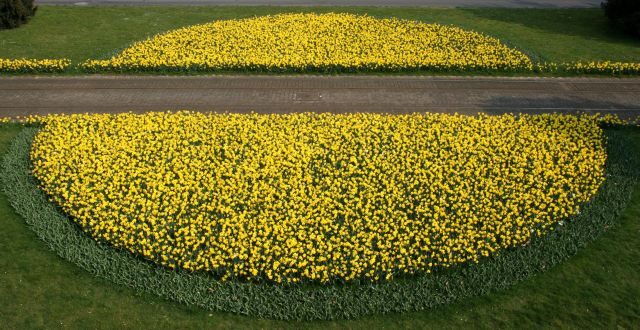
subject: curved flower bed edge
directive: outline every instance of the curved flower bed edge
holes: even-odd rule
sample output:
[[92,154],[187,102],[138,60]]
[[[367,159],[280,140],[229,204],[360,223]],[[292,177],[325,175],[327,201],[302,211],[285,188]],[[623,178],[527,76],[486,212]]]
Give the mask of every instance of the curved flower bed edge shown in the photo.
[[79,266],[94,275],[141,292],[152,293],[167,299],[210,310],[230,312],[264,318],[288,320],[306,320],[355,318],[371,314],[422,310],[503,289],[552,267],[574,255],[581,248],[598,237],[609,228],[616,225],[619,217],[629,199],[640,174],[640,156],[628,150],[632,145],[622,129],[606,129],[608,160],[605,182],[593,200],[584,206],[581,213],[567,221],[555,231],[533,241],[527,246],[505,251],[480,263],[434,273],[429,275],[374,284],[321,286],[317,285],[293,285],[281,286],[233,282],[218,282],[205,274],[166,270],[131,254],[94,241],[56,208],[39,188],[31,172],[29,153],[31,142],[38,129],[34,127],[27,127],[15,138],[3,160],[0,174],[5,192],[14,208],[24,219],[31,230],[61,257]]

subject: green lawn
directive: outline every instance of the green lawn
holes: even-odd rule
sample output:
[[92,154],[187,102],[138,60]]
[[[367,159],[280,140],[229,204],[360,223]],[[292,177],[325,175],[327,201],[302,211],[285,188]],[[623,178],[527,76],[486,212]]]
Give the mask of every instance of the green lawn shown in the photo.
[[133,42],[161,32],[188,25],[216,20],[289,12],[319,12],[340,11],[385,17],[389,16],[455,25],[493,35],[526,52],[535,59],[558,62],[585,60],[606,60],[636,62],[640,61],[640,40],[623,35],[609,26],[601,10],[597,9],[418,9],[394,8],[344,8],[258,7],[91,7],[41,6],[33,20],[26,25],[17,29],[0,31],[0,58],[70,58],[75,64],[90,58],[106,58]]
[[[366,319],[336,322],[286,323],[221,313],[213,313],[161,300],[153,296],[139,294],[93,277],[79,268],[59,258],[37,239],[10,207],[4,195],[0,195],[0,311],[3,328],[63,327],[86,328],[169,328],[292,327],[325,328],[420,327],[449,328],[453,327],[514,328],[560,327],[567,328],[636,328],[640,322],[640,187],[637,187],[629,208],[625,212],[620,226],[614,228],[562,265],[522,283],[507,291],[424,312],[370,317]],[[0,154],[4,152],[12,137],[20,131],[18,125],[0,125]],[[629,131],[639,147],[640,130]]]

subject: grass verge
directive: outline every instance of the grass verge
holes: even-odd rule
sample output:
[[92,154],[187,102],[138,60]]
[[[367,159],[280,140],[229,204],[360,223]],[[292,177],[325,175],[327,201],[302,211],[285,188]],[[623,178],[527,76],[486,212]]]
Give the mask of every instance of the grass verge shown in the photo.
[[[107,58],[134,42],[161,32],[184,26],[220,19],[242,18],[286,12],[345,12],[371,15],[377,17],[393,17],[456,25],[463,28],[482,32],[498,38],[510,45],[524,51],[535,60],[547,62],[606,61],[637,62],[640,58],[640,40],[624,35],[610,26],[600,9],[465,9],[326,7],[167,7],[88,7],[42,6],[33,20],[19,29],[0,30],[0,58],[67,58],[76,64],[86,60]],[[449,74],[482,74],[482,72],[458,73],[454,72]],[[81,72],[74,69],[66,74],[77,74]]]
[[[447,326],[478,325],[478,319],[483,326],[521,326],[525,324],[571,325],[586,324],[608,326],[618,325],[629,326],[637,322],[640,312],[637,302],[640,286],[637,276],[640,264],[637,234],[640,230],[640,193],[633,196],[633,203],[622,218],[620,227],[613,229],[605,237],[560,266],[518,286],[514,289],[497,294],[464,300],[461,304],[442,307],[430,312],[386,315],[353,321],[306,323],[295,324],[312,327],[341,326],[358,327],[381,326],[418,326],[425,324]],[[0,259],[5,279],[0,287],[4,299],[0,317],[16,327],[28,325],[52,326],[60,320],[63,324],[102,325],[101,321],[109,320],[106,326],[129,326],[157,324],[167,327],[174,325],[189,326],[236,325],[262,327],[267,326],[283,326],[280,322],[260,320],[219,313],[213,313],[169,303],[142,293],[133,293],[126,288],[114,287],[56,258],[41,245],[25,227],[20,219],[14,215],[3,197],[0,201],[0,211],[5,214],[1,241],[8,246],[0,246],[6,252]],[[627,196],[633,186],[622,189],[618,186],[636,174],[630,170],[629,144],[617,143],[619,167],[611,167],[619,176],[608,181],[615,186],[613,196],[599,196],[613,208],[619,208],[615,198]],[[596,212],[593,218],[600,227],[585,226],[589,237],[616,223],[618,218],[606,212]],[[609,131],[612,141],[623,142],[624,138],[632,138],[636,145],[640,143],[640,132],[625,130]],[[9,138],[17,133],[19,128],[5,125],[0,132],[0,144],[6,148]],[[556,251],[555,259],[548,266],[559,262],[568,251]],[[568,239],[584,244],[579,229],[577,236]],[[535,257],[531,264],[537,264]]]

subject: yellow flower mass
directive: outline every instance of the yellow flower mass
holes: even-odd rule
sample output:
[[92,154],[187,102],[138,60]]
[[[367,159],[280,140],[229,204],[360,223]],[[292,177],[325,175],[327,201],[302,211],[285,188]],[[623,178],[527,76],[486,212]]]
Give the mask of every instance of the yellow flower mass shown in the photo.
[[566,71],[580,73],[585,73],[608,74],[614,75],[629,74],[631,75],[640,73],[640,63],[619,62],[605,61],[599,61],[597,62],[593,61],[591,62],[580,62],[566,63],[562,65]]
[[603,132],[594,116],[535,115],[470,116],[430,114],[392,115],[366,113],[350,114],[207,114],[182,112],[178,113],[118,114],[52,116],[40,120],[45,123],[34,139],[30,155],[34,174],[44,191],[86,232],[96,239],[130,251],[166,267],[210,272],[224,280],[232,278],[284,282],[379,281],[405,274],[425,273],[459,264],[474,262],[507,248],[525,245],[535,236],[546,234],[560,221],[579,212],[580,205],[592,199],[604,179],[605,152]]
[[531,60],[524,54],[503,44],[497,39],[455,27],[392,18],[384,19],[341,13],[323,14],[284,14],[244,19],[223,20],[174,30],[134,44],[109,60],[89,60],[83,64],[83,68],[90,71],[113,70],[156,70],[160,69],[177,70],[291,70],[295,71],[334,70],[389,70],[412,69],[443,70],[532,70]]
[[26,73],[49,72],[61,72],[68,68],[70,64],[70,60],[66,59],[4,59],[0,58],[0,73]]

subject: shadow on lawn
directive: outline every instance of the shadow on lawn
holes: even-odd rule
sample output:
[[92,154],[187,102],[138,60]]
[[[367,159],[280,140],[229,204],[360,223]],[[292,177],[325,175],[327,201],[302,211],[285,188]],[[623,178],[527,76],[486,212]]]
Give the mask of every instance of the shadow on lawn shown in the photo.
[[640,38],[636,38],[625,34],[611,25],[600,9],[587,10],[583,9],[496,9],[460,9],[471,15],[484,19],[520,25],[530,28],[560,35],[577,36],[598,41],[640,47]]

